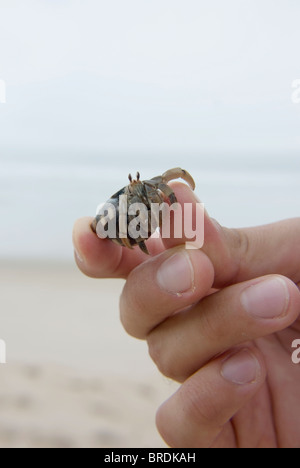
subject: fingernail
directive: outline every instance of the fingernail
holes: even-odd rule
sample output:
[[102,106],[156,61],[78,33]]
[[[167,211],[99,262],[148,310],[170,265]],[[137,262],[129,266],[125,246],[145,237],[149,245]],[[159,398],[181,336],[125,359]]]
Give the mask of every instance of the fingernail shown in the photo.
[[242,385],[250,383],[255,381],[257,377],[260,368],[259,364],[257,360],[252,354],[249,350],[244,349],[231,356],[224,361],[221,371],[221,375],[228,381],[237,384]]
[[157,273],[157,281],[161,289],[170,293],[178,295],[182,295],[182,293],[187,292],[193,290],[194,286],[194,271],[193,266],[188,253],[185,250],[175,254],[166,260],[160,267]]
[[244,290],[241,295],[241,302],[246,311],[253,316],[260,318],[275,318],[285,314],[287,310],[289,302],[289,291],[283,279],[279,277],[272,277],[274,278],[267,279]]
[[83,258],[76,248],[74,248],[74,252],[75,256],[79,263],[84,263],[84,259]]

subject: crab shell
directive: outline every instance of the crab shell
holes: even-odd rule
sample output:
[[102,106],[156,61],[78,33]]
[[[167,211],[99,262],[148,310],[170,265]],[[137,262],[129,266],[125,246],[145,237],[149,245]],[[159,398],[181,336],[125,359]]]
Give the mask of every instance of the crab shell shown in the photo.
[[[192,190],[195,190],[195,183],[192,177],[186,170],[180,168],[176,168],[166,171],[163,175],[147,180],[141,181],[139,172],[135,181],[129,173],[130,184],[124,187],[112,196],[107,202],[115,206],[116,220],[116,238],[109,237],[110,240],[121,246],[132,249],[137,244],[144,253],[149,254],[145,242],[151,235],[151,224],[153,226],[150,219],[145,220],[148,230],[148,238],[139,237],[137,239],[131,238],[127,229],[127,237],[120,237],[119,228],[119,198],[122,194],[127,196],[127,213],[130,205],[136,203],[143,203],[147,208],[149,216],[151,210],[151,204],[156,203],[160,204],[167,201],[172,204],[177,202],[176,196],[171,188],[167,185],[169,181],[180,178],[184,180],[188,183]],[[108,226],[104,219],[104,215],[97,215],[91,226],[92,230],[97,234],[97,225],[101,221],[105,230]],[[161,216],[156,222],[156,227],[161,227]],[[134,216],[129,215],[127,227]]]

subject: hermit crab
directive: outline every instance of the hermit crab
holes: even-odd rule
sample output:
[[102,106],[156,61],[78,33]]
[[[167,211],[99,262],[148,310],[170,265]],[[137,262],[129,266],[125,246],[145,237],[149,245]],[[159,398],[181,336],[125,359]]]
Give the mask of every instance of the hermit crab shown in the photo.
[[[170,205],[177,202],[176,196],[168,183],[172,180],[180,178],[184,180],[188,183],[192,190],[195,190],[195,183],[192,177],[186,170],[179,168],[173,168],[161,175],[148,180],[141,181],[139,171],[134,181],[130,173],[128,177],[130,183],[117,192],[102,206],[91,225],[92,229],[99,237],[108,237],[118,245],[132,249],[136,244],[144,253],[149,254],[145,241],[152,235],[156,228],[161,227],[161,211],[154,220],[151,208],[154,204],[168,203]],[[137,236],[133,236],[128,228],[130,222],[134,220],[131,208],[137,204],[146,208],[143,210],[143,215],[139,220],[141,225]],[[127,214],[125,227],[121,225],[121,212],[124,213],[124,207]],[[107,235],[103,236],[103,232],[108,233],[109,224],[115,225],[115,230]],[[112,208],[110,211],[108,207]]]

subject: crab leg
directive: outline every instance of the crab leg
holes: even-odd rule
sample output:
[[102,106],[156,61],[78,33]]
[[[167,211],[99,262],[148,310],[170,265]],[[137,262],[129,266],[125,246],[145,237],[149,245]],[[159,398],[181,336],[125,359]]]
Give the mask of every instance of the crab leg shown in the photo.
[[142,241],[138,243],[138,245],[141,250],[142,251],[146,254],[149,255],[149,252],[146,245],[144,241]]
[[158,188],[162,193],[167,200],[172,204],[177,202],[177,199],[172,189],[165,183],[160,183],[158,186]]
[[186,181],[193,191],[194,189],[195,191],[195,182],[191,175],[185,170],[180,168],[174,168],[167,171],[161,176],[162,178],[162,182],[166,184],[170,181],[176,179],[180,178]]
[[133,250],[133,248],[128,238],[122,238],[120,239],[121,243],[122,244],[126,247],[132,250]]

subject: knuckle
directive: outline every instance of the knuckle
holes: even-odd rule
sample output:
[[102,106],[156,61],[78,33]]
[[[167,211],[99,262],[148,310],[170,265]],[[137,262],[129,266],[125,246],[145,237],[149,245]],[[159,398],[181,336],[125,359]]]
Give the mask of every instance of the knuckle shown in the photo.
[[178,360],[174,356],[172,350],[172,346],[168,346],[168,344],[162,339],[162,335],[157,329],[149,335],[147,339],[149,354],[151,358],[157,367],[161,374],[162,374],[166,377],[176,381],[181,381],[185,378],[181,378],[180,371],[180,364]]
[[153,361],[159,369],[160,371],[161,369],[162,356],[163,354],[162,349],[162,345],[161,341],[158,337],[157,335],[159,335],[154,331],[147,337],[148,351],[150,356]]
[[243,229],[227,229],[230,234],[230,244],[235,262],[235,270],[234,279],[230,282],[234,284],[243,272],[244,266],[248,261],[251,251],[251,245],[248,232]]
[[131,336],[139,338],[137,334],[138,325],[139,325],[137,318],[138,314],[138,309],[134,299],[134,295],[130,294],[130,291],[128,291],[127,283],[126,283],[121,294],[119,303],[120,317],[121,323],[126,332]]
[[120,297],[119,303],[120,317],[121,323],[126,332],[130,334],[130,329],[129,325],[130,321],[128,319],[128,313],[127,301],[124,292],[124,288],[123,291]]
[[[203,310],[203,313],[199,315],[198,319],[199,321],[198,327],[201,332],[201,335],[205,335],[205,340],[210,343],[218,342],[224,339],[224,320],[226,320],[223,316],[223,311],[218,309],[214,305],[214,309],[211,305],[207,310]],[[208,298],[208,306],[211,301],[211,298]]]
[[196,423],[200,423],[209,427],[213,421],[219,420],[220,410],[216,402],[216,399],[211,396],[215,393],[208,388],[202,388],[195,384],[195,382],[190,381],[185,387],[181,394],[181,405],[184,411],[185,415],[187,419]]

